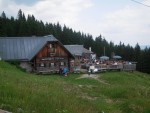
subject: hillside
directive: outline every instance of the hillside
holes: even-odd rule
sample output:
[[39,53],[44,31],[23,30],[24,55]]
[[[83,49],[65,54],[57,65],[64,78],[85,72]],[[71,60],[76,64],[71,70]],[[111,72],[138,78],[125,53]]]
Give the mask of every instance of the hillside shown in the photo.
[[0,108],[15,113],[132,113],[150,113],[150,76],[139,72],[109,72],[97,74],[98,78],[94,79],[92,77],[82,78],[81,79],[81,75],[75,75],[70,73],[68,77],[64,77],[57,75],[38,75],[26,73],[18,69],[14,66],[0,60]]

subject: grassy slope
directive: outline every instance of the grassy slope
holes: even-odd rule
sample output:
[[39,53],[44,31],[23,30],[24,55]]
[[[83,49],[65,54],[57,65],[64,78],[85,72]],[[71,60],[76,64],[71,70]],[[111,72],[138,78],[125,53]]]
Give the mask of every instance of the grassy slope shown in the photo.
[[106,83],[105,84],[91,78],[76,79],[81,75],[75,75],[71,74],[67,77],[58,76],[58,75],[43,76],[25,73],[13,66],[4,62],[0,61],[0,108],[3,109],[14,112],[14,113],[18,112],[29,113],[100,113],[103,111],[106,113],[150,113],[150,77],[145,74],[137,72],[132,73],[128,72],[111,72],[103,73],[99,74],[99,79]]

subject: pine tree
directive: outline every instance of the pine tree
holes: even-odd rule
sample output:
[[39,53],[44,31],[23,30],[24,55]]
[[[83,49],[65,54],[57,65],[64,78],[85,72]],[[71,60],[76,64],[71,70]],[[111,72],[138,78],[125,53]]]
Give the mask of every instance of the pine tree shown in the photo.
[[3,11],[1,15],[1,18],[6,19],[6,15],[4,11]]
[[3,11],[0,17],[0,36],[6,37],[7,35],[7,27],[6,26],[7,20],[5,12]]

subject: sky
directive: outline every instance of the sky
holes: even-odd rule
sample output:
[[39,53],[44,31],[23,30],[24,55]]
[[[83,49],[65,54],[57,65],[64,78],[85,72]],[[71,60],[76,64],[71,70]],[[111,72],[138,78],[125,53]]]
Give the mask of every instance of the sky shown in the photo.
[[[121,42],[125,44],[125,45],[130,44],[131,46],[135,46],[138,42],[139,45],[150,45],[150,4],[150,0],[135,0],[143,4],[136,3],[132,0],[0,0],[0,12],[1,14],[3,10],[4,11],[7,17],[14,16],[12,17],[17,17],[18,10],[20,9],[24,12],[27,17],[28,14],[32,14],[34,15],[36,19],[41,20],[44,22],[52,23],[56,23],[59,22],[62,26],[65,25],[73,29],[73,30],[91,34],[93,38],[97,37],[101,34],[106,40],[110,42],[111,41],[115,43],[115,44],[119,44]],[[149,7],[142,5],[142,4],[148,5]]]

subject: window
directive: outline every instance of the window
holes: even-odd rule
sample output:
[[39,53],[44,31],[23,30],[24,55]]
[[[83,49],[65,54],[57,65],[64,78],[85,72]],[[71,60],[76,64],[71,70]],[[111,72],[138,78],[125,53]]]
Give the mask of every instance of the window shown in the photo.
[[50,63],[50,67],[54,67],[55,65],[55,63]]
[[56,52],[55,44],[49,44],[48,52],[48,56],[54,56]]
[[60,62],[60,65],[63,66],[64,66],[64,62]]
[[49,44],[49,48],[52,48],[52,44]]
[[41,63],[40,66],[43,67],[44,67],[44,63]]
[[59,62],[56,62],[55,65],[57,68],[59,66]]
[[49,67],[49,63],[46,63],[46,67]]
[[64,65],[67,66],[68,66],[68,62],[64,62]]
[[55,48],[55,44],[49,44],[49,48]]

